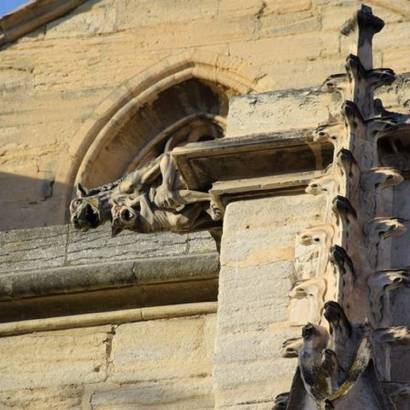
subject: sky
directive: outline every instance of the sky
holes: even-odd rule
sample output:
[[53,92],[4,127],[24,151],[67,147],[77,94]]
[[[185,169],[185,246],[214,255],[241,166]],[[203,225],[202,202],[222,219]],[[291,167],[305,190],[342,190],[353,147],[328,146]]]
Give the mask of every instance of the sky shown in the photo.
[[28,0],[0,0],[0,17],[6,14],[8,14],[9,11],[13,10],[18,7],[28,2]]

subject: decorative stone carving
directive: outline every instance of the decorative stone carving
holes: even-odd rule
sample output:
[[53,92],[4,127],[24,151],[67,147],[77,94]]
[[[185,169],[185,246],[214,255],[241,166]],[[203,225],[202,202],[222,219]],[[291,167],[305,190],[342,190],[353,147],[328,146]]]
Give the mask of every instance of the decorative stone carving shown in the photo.
[[391,167],[379,167],[370,170],[362,175],[361,180],[361,186],[363,190],[368,191],[372,191],[376,189],[382,189],[395,186],[401,183],[404,179],[399,170]]
[[356,160],[353,155],[351,151],[345,148],[340,149],[336,155],[336,163],[341,172],[342,175],[347,177],[352,178],[360,174],[360,170]]
[[337,195],[332,202],[332,209],[336,216],[338,221],[342,221],[342,223],[347,224],[354,223],[357,219],[357,213],[347,198],[340,195]]
[[324,314],[329,323],[330,329],[330,336],[325,328],[310,323],[303,327],[302,332],[303,343],[298,354],[298,366],[292,383],[291,392],[279,395],[274,408],[291,410],[330,409],[337,408],[339,401],[349,395],[355,385],[360,383],[362,391],[367,391],[368,409],[385,409],[392,408],[380,385],[377,381],[377,376],[372,361],[370,330],[367,325],[353,324],[349,321],[340,305],[335,302],[327,302],[325,306]]
[[77,190],[76,197],[70,204],[71,219],[75,227],[84,230],[95,227],[109,220],[112,224],[112,232],[114,236],[125,229],[146,233],[167,230],[180,233],[201,229],[207,229],[216,225],[212,222],[219,218],[211,204],[211,196],[206,192],[194,191],[187,188],[169,153],[164,153],[147,165],[110,184],[95,188],[88,191],[79,185]]
[[383,345],[387,343],[391,344],[404,345],[410,345],[410,329],[406,327],[402,326],[396,326],[398,327],[380,328],[375,330],[373,334],[373,338],[379,343]]
[[292,325],[301,325],[309,321],[316,323],[320,322],[321,312],[321,308],[323,305],[326,288],[326,281],[322,278],[313,278],[296,284],[289,294],[290,300],[290,305],[289,307],[290,315],[289,319]]
[[325,176],[318,178],[317,178],[310,182],[305,191],[307,193],[313,195],[328,194],[334,192],[336,183],[336,181],[334,177],[330,175],[325,175]]
[[410,286],[410,276],[408,270],[393,270],[377,272],[369,278],[368,283],[370,294],[369,293],[371,311],[376,324],[381,327],[386,322],[388,318],[385,317],[385,310],[387,306],[390,292],[401,287],[406,287]]
[[[316,271],[310,262],[308,272],[315,272],[315,279],[322,278],[328,286],[324,298],[334,297],[340,302],[326,302],[323,308],[316,306],[319,313],[322,309],[330,329],[330,339],[323,328],[318,325],[321,321],[319,315],[312,316],[312,322],[303,328],[303,344],[298,355],[299,363],[286,404],[282,395],[281,408],[304,410],[333,408],[342,410],[360,408],[373,410],[392,409],[393,405],[384,392],[380,377],[385,381],[392,381],[390,376],[401,372],[390,370],[401,351],[393,350],[394,346],[410,344],[409,330],[405,327],[387,327],[404,321],[403,293],[398,289],[410,286],[409,269],[379,269],[391,266],[389,242],[381,242],[405,232],[404,220],[391,216],[392,191],[386,190],[400,184],[410,168],[409,142],[410,116],[385,110],[380,100],[374,100],[374,90],[383,85],[391,85],[395,78],[394,70],[383,68],[373,68],[372,47],[373,36],[383,28],[384,22],[374,15],[369,7],[363,6],[342,29],[343,35],[355,35],[357,39],[357,56],[349,55],[346,60],[347,75],[330,76],[322,88],[342,96],[341,116],[332,116],[327,124],[321,124],[314,133],[315,140],[321,143],[330,142],[335,146],[334,160],[324,177],[312,181],[305,191],[313,195],[324,194],[328,199],[325,220],[333,232],[330,241],[315,249],[315,255],[328,255],[323,258],[316,257]],[[293,358],[298,341],[290,340],[284,343],[284,355]],[[311,238],[307,235],[305,241],[314,252]],[[297,285],[292,293],[294,298],[299,295]],[[305,272],[301,263],[297,272]],[[345,310],[354,323],[347,318]],[[392,393],[393,398],[401,395]]]
[[[329,122],[329,123],[321,125],[314,131],[313,137],[314,141],[323,143],[324,142],[330,142],[337,146],[343,133],[344,133],[344,129],[343,125],[339,122]],[[335,121],[335,119],[332,120]]]
[[400,236],[406,232],[406,228],[403,222],[400,218],[386,218],[378,217],[364,225],[365,243],[367,245],[368,251],[369,261],[373,269],[378,270],[378,263],[379,245],[382,240],[392,237]]

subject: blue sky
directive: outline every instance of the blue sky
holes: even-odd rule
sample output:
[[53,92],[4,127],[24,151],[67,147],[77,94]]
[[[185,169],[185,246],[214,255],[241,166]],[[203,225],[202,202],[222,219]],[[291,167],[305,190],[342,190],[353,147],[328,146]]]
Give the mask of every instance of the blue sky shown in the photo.
[[0,0],[0,17],[6,14],[10,11],[18,7],[23,4],[27,3],[29,1],[27,0]]

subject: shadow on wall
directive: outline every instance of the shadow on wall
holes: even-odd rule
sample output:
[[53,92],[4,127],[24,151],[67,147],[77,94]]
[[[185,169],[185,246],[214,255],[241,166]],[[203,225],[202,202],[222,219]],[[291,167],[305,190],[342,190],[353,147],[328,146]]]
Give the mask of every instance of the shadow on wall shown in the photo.
[[46,179],[37,179],[8,173],[0,172],[0,205],[1,209],[0,220],[0,231],[5,231],[15,229],[32,228],[53,225],[63,224],[64,222],[59,215],[58,211],[63,205],[63,197],[57,193],[63,192],[68,188],[61,184],[55,183],[54,180]]

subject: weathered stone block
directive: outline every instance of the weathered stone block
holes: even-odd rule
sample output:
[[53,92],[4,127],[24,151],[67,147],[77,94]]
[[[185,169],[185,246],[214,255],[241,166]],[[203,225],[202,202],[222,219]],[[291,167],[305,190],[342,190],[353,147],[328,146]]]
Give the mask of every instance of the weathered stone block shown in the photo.
[[75,385],[59,388],[23,389],[4,391],[0,391],[0,409],[8,409],[43,410],[46,408],[50,410],[80,410],[81,408],[83,390],[84,390],[83,386],[73,386]]
[[324,122],[328,119],[328,109],[323,107],[333,107],[331,95],[310,90],[300,91],[288,91],[267,93],[240,97],[236,97],[231,99],[228,121],[227,137],[237,137],[259,133],[277,132],[292,129],[316,128],[319,123]]
[[215,326],[215,315],[176,319],[151,321],[122,325],[117,328],[112,347],[111,363],[111,369],[109,377],[110,382],[118,383],[141,382],[155,379],[156,380],[204,376],[212,374],[212,362]]
[[97,383],[105,380],[107,368],[107,345],[112,326],[99,327],[49,332],[11,337],[0,338],[0,367],[2,376],[0,382],[0,391],[24,389],[32,389],[77,384]]

